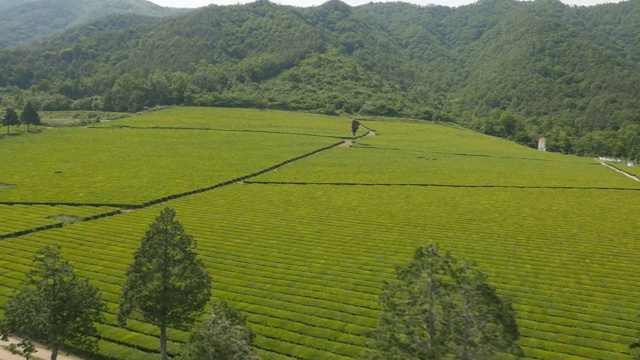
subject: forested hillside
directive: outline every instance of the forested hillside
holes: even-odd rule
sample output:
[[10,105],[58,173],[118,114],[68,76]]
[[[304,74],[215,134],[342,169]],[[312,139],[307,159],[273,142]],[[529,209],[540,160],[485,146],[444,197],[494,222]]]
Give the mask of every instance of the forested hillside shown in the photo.
[[408,116],[421,119],[456,122],[491,135],[504,137],[532,147],[540,136],[548,137],[548,150],[585,155],[608,155],[636,159],[640,158],[640,0],[587,7],[567,6],[556,0],[517,1],[513,0],[482,0],[475,4],[455,8],[394,3],[374,3],[353,7],[336,0],[311,8],[286,7],[262,0],[247,5],[210,6],[159,22],[128,20],[116,17],[102,23],[74,29],[30,47],[0,51],[0,81],[2,105],[19,108],[27,99],[43,110],[86,109],[135,111],[159,105],[188,105],[267,108],[328,113],[344,112],[365,115]]
[[23,45],[64,30],[71,27],[88,23],[112,14],[134,14],[160,17],[184,12],[184,10],[165,8],[145,0],[6,0],[0,0],[0,49]]

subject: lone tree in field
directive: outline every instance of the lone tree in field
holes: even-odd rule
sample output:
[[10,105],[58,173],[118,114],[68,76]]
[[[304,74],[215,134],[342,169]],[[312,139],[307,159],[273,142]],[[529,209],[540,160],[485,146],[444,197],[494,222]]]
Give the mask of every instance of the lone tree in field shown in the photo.
[[139,311],[146,320],[160,327],[160,343],[162,360],[166,360],[168,356],[166,347],[167,339],[167,328],[172,327],[187,330],[201,313],[210,298],[211,277],[207,272],[202,261],[197,258],[195,252],[196,242],[193,237],[185,233],[182,224],[175,219],[175,211],[166,207],[150,226],[142,240],[140,246],[134,255],[134,262],[126,272],[126,278],[123,288],[118,317],[120,324],[124,325],[132,312]]
[[354,119],[352,119],[352,125],[351,123],[352,129],[352,133],[354,138],[356,134],[356,133],[359,128],[360,124],[360,122]]
[[486,359],[495,353],[509,354],[514,357],[522,357],[522,351],[517,343],[519,335],[513,309],[487,282],[486,276],[477,270],[474,263],[466,261],[459,262],[447,253],[441,254],[438,246],[429,244],[426,248],[417,248],[413,260],[406,266],[397,268],[397,280],[385,283],[383,293],[380,298],[383,311],[378,328],[370,333],[372,350],[364,356],[369,359],[459,359],[463,360]]
[[[34,269],[29,272],[21,290],[3,306],[4,317],[0,322],[0,336],[5,339],[12,334],[22,338],[22,352],[28,359],[35,350],[31,341],[35,341],[51,348],[51,360],[56,360],[60,347],[67,346],[89,350],[95,350],[97,343],[97,332],[94,323],[102,320],[102,311],[107,309],[101,300],[99,291],[86,280],[75,275],[73,267],[61,257],[59,246],[46,246],[37,252],[34,261]],[[14,346],[14,352],[18,352]]]
[[10,132],[10,126],[15,126],[20,124],[19,116],[17,114],[12,108],[7,108],[4,113],[1,120],[2,120],[2,126],[6,126],[7,128],[7,134],[11,133]]
[[231,307],[224,301],[219,305],[213,306],[211,312],[210,317],[203,323],[195,327],[192,331],[188,342],[179,360],[259,360],[258,356],[254,355],[253,342],[255,336],[253,332],[246,328],[246,318],[237,310]]
[[27,125],[27,132],[29,132],[29,125],[40,125],[41,123],[40,117],[36,110],[30,102],[27,102],[20,116],[20,122]]

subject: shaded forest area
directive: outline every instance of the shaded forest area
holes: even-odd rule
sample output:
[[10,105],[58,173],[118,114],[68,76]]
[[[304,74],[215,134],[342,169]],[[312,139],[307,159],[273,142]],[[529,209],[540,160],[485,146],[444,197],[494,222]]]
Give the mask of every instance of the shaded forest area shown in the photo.
[[139,15],[114,15],[49,37],[35,44],[0,51],[0,106],[21,108],[28,100],[40,110],[100,110],[133,112],[161,105],[185,105],[239,107],[306,111],[330,114],[345,112],[376,116],[398,116],[455,123],[534,147],[538,137],[547,137],[547,150],[582,155],[604,155],[639,160],[640,152],[640,1],[631,1],[587,7],[568,6],[556,0],[515,1],[511,0],[483,0],[471,5],[455,8],[394,3],[374,3],[353,7],[336,0],[309,9],[278,5],[262,0],[247,5],[207,6],[176,17],[162,19]]

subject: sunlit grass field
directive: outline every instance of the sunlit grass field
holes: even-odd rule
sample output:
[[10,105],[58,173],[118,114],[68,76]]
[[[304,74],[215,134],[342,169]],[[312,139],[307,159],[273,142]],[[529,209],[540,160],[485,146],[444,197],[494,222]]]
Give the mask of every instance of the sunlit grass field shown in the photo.
[[[351,135],[350,128],[350,120],[345,117],[331,117],[322,115],[291,112],[248,109],[242,109],[179,107],[157,112],[148,113],[132,118],[100,123],[97,127],[121,127],[126,126],[148,128],[206,129],[217,130],[282,133],[340,138]],[[361,129],[359,134],[363,134],[365,130]]]
[[640,167],[636,164],[633,165],[635,166],[630,166],[622,164],[611,164],[622,171],[632,175],[640,178]]
[[392,122],[368,122],[367,125],[373,127],[379,135],[362,138],[352,147],[341,151],[327,152],[291,166],[285,170],[260,176],[256,181],[310,183],[373,184],[398,184],[464,186],[600,188],[639,188],[637,184],[590,159],[542,152],[517,146],[505,140],[480,136],[470,131],[429,124],[411,124]]
[[[326,136],[301,135],[302,124],[288,132],[283,131],[276,116],[270,117],[270,113],[246,110],[255,117],[245,121],[262,123],[261,127],[237,128],[236,117],[224,117],[227,112],[235,116],[235,110],[212,111],[217,117],[209,118],[210,125],[239,131],[216,131],[204,129],[186,130],[111,128],[60,128],[44,130],[38,134],[27,134],[3,139],[0,149],[0,184],[11,185],[0,192],[0,203],[34,203],[140,205],[159,198],[197,190],[260,171],[280,163],[341,141],[338,136],[338,124],[342,123],[343,134],[348,136],[348,120],[327,117],[328,126],[316,119],[307,121],[318,134],[326,132],[331,134]],[[202,110],[195,108],[181,109],[185,125],[192,126],[192,121],[201,123]],[[123,126],[139,119],[144,122],[156,115],[160,121],[167,115],[158,112],[130,120],[120,120],[107,123]],[[323,125],[321,130],[314,129],[313,124]],[[279,132],[264,132],[276,128]],[[179,124],[180,118],[176,117],[175,124]],[[300,122],[306,121],[304,115]],[[175,109],[166,112],[175,113]],[[282,113],[290,117],[291,113]]]
[[[198,240],[198,250],[214,279],[212,300],[224,299],[244,312],[256,334],[258,354],[267,359],[353,359],[361,355],[366,346],[365,332],[376,325],[379,312],[378,302],[382,281],[393,278],[395,266],[408,262],[415,248],[435,241],[455,256],[477,261],[501,294],[510,298],[516,310],[525,354],[530,359],[629,359],[629,345],[637,339],[640,266],[636,256],[640,250],[640,184],[589,159],[539,152],[501,140],[442,125],[376,121],[362,121],[378,135],[359,138],[352,147],[333,147],[244,181],[110,216],[2,240],[0,258],[0,303],[4,303],[25,276],[35,251],[45,244],[57,243],[79,272],[99,287],[110,307],[101,330],[100,356],[123,359],[158,358],[157,329],[141,321],[132,321],[124,328],[117,327],[115,316],[124,273],[147,227],[166,205],[175,209],[186,230]],[[24,143],[62,149],[109,148],[105,153],[119,154],[111,144],[117,137],[135,136],[128,161],[106,160],[105,168],[150,179],[160,177],[153,169],[164,162],[162,181],[149,181],[134,189],[145,196],[134,197],[127,183],[114,181],[113,188],[93,189],[96,176],[110,176],[93,168],[75,176],[96,204],[138,203],[237,178],[350,138],[350,121],[345,118],[248,110],[179,108],[104,124],[108,129],[63,129],[0,140],[0,153],[17,153]],[[45,206],[3,206],[0,213],[19,229],[39,225],[38,218],[70,212],[73,207],[54,207],[38,216]],[[26,202],[47,202],[49,187],[71,188],[66,182],[41,177],[39,188],[23,195]],[[32,173],[62,166],[60,157],[30,156]],[[188,334],[174,330],[170,334],[169,352],[176,355]],[[75,193],[68,190],[57,195],[60,202],[78,203]],[[167,152],[167,156],[149,159],[150,147]],[[204,152],[217,155],[198,157],[203,164],[192,164],[190,155]],[[18,186],[0,190],[0,204],[4,201]],[[0,183],[13,184],[4,174],[7,168],[4,155]],[[186,173],[196,180],[184,185],[179,181]],[[94,158],[79,156],[77,168]],[[76,217],[88,208],[78,206]],[[114,208],[95,208],[95,214]]]

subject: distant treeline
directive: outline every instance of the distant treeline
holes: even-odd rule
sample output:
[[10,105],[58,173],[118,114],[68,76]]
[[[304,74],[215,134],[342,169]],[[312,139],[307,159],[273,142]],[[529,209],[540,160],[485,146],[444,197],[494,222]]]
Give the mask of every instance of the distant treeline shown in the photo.
[[28,100],[41,110],[89,109],[132,112],[160,105],[184,105],[245,107],[308,111],[330,114],[341,112],[386,116],[405,116],[428,120],[455,122],[482,132],[534,146],[539,137],[545,136],[550,151],[588,155],[604,155],[636,159],[640,158],[640,20],[640,2],[632,1],[588,7],[569,6],[555,0],[518,1],[512,0],[482,0],[475,4],[456,8],[395,3],[378,3],[352,7],[334,0],[317,7],[303,8],[277,5],[264,0],[246,5],[210,6],[162,20],[134,15],[112,16],[90,24],[74,28],[33,45],[0,51],[0,105],[19,108]]

